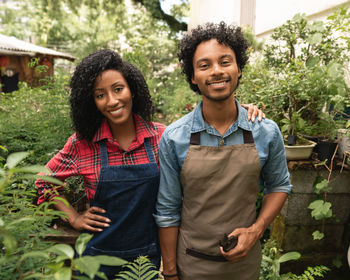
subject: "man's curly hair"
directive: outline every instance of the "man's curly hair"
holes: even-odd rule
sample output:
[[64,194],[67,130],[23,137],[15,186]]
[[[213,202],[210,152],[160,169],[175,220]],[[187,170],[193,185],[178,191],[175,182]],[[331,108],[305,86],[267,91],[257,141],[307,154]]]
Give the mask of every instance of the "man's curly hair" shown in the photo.
[[186,79],[189,84],[191,89],[200,94],[199,87],[191,82],[194,73],[193,62],[193,57],[198,45],[203,42],[215,39],[221,44],[228,46],[234,51],[236,58],[237,64],[241,71],[242,71],[248,60],[247,50],[249,45],[248,42],[243,35],[240,27],[225,24],[224,21],[218,24],[210,23],[197,27],[186,34],[179,44],[179,48],[178,57],[182,68],[182,72],[186,75]]
[[150,121],[154,110],[149,90],[143,75],[135,66],[125,61],[115,52],[111,50],[105,49],[94,52],[83,59],[76,68],[70,83],[71,93],[70,98],[71,116],[73,124],[73,128],[81,138],[91,141],[96,133],[105,117],[100,112],[95,105],[93,91],[96,78],[104,71],[110,69],[119,71],[123,76],[127,82],[131,92],[133,105],[132,111],[137,114],[146,121]]

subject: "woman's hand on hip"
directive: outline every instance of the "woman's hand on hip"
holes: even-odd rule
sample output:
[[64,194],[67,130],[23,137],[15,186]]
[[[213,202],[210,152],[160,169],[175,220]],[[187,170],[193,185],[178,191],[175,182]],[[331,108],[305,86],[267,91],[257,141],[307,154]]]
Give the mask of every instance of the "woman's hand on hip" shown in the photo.
[[111,220],[101,215],[94,213],[105,213],[107,212],[103,209],[95,206],[93,206],[81,214],[77,214],[77,216],[73,219],[71,219],[71,224],[73,228],[80,231],[81,230],[86,230],[96,232],[100,232],[104,230],[102,229],[110,226],[110,224]]

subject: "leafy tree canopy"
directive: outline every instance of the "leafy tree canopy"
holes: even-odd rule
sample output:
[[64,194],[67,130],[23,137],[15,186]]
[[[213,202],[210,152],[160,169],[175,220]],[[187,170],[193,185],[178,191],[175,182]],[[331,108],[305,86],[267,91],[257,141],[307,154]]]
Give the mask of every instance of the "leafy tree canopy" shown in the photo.
[[[176,48],[176,33],[165,24],[160,17],[155,17],[155,13],[148,10],[152,1],[146,1],[138,3],[135,0],[133,9],[128,9],[122,0],[115,1],[103,0],[30,0],[26,1],[12,1],[10,6],[5,4],[0,5],[0,27],[3,34],[9,35],[47,47],[70,53],[77,57],[81,58],[94,51],[101,48],[111,48],[130,58],[143,72],[146,76],[159,70],[160,64],[166,65],[174,63]],[[176,6],[174,13],[180,16],[186,3]]]

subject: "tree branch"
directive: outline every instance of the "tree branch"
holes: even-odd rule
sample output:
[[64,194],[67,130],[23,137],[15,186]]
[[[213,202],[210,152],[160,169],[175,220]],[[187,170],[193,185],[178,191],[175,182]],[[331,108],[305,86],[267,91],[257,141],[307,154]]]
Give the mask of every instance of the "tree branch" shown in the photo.
[[160,0],[133,0],[134,3],[139,3],[145,7],[151,14],[154,18],[165,21],[172,30],[176,32],[183,31],[187,31],[187,24],[184,22],[179,21],[174,17],[170,15],[165,13],[162,9],[160,4]]

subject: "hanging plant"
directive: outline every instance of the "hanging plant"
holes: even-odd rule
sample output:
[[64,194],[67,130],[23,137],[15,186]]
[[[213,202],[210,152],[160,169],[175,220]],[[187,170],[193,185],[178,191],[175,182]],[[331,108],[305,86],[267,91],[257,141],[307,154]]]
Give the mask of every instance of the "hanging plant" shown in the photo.
[[40,60],[39,64],[42,65],[44,65],[50,68],[52,64],[50,60],[47,58],[45,57],[41,59]]
[[5,67],[9,64],[10,60],[10,58],[8,56],[0,55],[0,67]]
[[0,55],[0,74],[3,75],[4,73],[5,67],[9,64],[10,60],[11,59],[7,56]]

